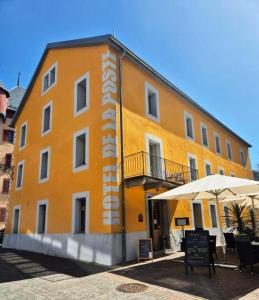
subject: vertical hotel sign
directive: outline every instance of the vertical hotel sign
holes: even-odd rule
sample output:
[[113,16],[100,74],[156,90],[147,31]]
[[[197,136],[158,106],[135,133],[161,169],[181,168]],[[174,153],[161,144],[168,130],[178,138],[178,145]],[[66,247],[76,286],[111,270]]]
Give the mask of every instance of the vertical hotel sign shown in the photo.
[[115,55],[109,51],[102,54],[102,105],[103,109],[102,118],[103,122],[102,131],[102,157],[103,161],[102,182],[102,192],[103,196],[102,200],[103,214],[103,225],[113,225],[120,224],[120,212],[119,189],[118,178],[117,163],[118,153],[117,149],[116,114],[117,92],[117,59]]

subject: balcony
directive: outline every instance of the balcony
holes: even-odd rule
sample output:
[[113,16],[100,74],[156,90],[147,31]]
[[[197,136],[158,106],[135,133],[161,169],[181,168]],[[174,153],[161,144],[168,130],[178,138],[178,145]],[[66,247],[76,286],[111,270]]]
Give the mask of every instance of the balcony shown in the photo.
[[141,151],[142,152],[135,153],[124,158],[124,175],[126,186],[130,188],[130,187],[142,185],[144,186],[144,190],[155,189],[162,187],[170,189],[187,183],[193,180],[198,179],[198,170],[189,168],[190,167],[168,160],[164,158],[160,157]]

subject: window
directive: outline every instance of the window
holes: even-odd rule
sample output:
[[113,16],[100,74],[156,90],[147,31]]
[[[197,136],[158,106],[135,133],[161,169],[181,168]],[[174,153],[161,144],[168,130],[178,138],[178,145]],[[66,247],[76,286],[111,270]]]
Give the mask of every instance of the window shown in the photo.
[[201,123],[201,136],[202,144],[206,147],[208,147],[209,146],[208,141],[208,133],[207,126],[205,124]]
[[240,159],[241,163],[245,168],[246,162],[244,152],[241,148],[240,151]]
[[74,134],[73,141],[73,170],[75,171],[79,171],[87,168],[88,166],[88,151],[89,153],[88,146],[88,129],[84,129]]
[[224,215],[226,227],[230,227],[231,225],[230,214],[228,206],[224,206]]
[[20,206],[15,206],[13,212],[13,234],[15,234],[19,233],[19,229],[20,217]]
[[19,162],[17,166],[17,170],[16,185],[16,190],[18,190],[22,188],[23,181],[24,165],[25,165],[24,161],[20,162]]
[[88,73],[84,75],[74,83],[74,114],[77,115],[85,111],[89,108],[89,75]]
[[208,176],[212,174],[212,169],[211,171],[212,168],[211,163],[207,161],[206,160],[204,166],[205,164],[205,176]]
[[26,142],[27,128],[27,122],[26,122],[21,125],[20,136],[20,149],[22,149],[26,146]]
[[159,101],[158,90],[153,87],[148,83],[146,83],[145,86],[145,93],[146,111],[146,115],[153,120],[158,121],[160,120],[159,111]]
[[0,207],[0,222],[5,223],[6,221],[6,207]]
[[46,182],[49,178],[50,159],[50,147],[48,147],[40,152],[40,165],[39,178],[39,182]]
[[216,208],[215,204],[210,204],[210,209],[211,219],[212,227],[215,228],[217,227],[217,219]]
[[83,192],[81,193],[77,193],[73,194],[72,201],[72,233],[87,233],[89,229],[89,193],[87,192]]
[[45,107],[44,105],[42,116],[42,135],[44,135],[51,131],[52,115],[52,102],[49,102]]
[[194,225],[195,229],[203,229],[203,220],[202,211],[202,207],[201,203],[197,202],[193,202],[192,205],[193,211],[193,215]]
[[5,166],[4,164],[5,170],[6,170],[11,168],[12,162],[12,154],[10,153],[6,153],[5,156]]
[[4,178],[3,181],[2,189],[2,193],[9,193],[10,179],[8,178]]
[[47,211],[48,201],[46,200],[42,201],[39,201],[37,207],[37,233],[42,234],[47,233]]
[[196,157],[190,154],[188,156],[189,160],[190,174],[190,180],[192,181],[197,180],[198,176],[197,175]]
[[186,137],[189,139],[193,140],[194,138],[193,120],[193,119],[192,115],[187,112],[184,112],[185,124],[185,129]]
[[232,149],[231,142],[227,140],[226,141],[227,155],[228,159],[231,160],[233,159],[232,154]]
[[218,172],[220,175],[224,175],[224,169],[222,167],[218,167]]
[[217,133],[214,133],[215,146],[215,150],[217,154],[221,154],[221,150],[220,137]]
[[14,140],[14,131],[5,129],[3,131],[3,142],[5,142],[13,144]]
[[56,83],[57,75],[57,63],[56,63],[44,74],[42,82],[42,94],[43,94],[52,87]]
[[146,152],[148,153],[147,158],[146,164],[147,171],[149,176],[162,179],[163,178],[164,178],[163,166],[163,162],[161,157],[163,156],[163,147],[162,140],[159,138],[148,133],[147,132],[145,136],[146,140]]

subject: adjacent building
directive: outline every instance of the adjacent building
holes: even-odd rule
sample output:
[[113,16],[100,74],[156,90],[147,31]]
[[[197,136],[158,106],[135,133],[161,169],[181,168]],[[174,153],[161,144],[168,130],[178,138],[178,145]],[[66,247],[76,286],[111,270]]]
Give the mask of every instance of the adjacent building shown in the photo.
[[247,178],[253,178],[249,156],[249,144],[186,95],[112,36],[107,35],[91,38],[48,44],[13,121],[16,131],[14,160],[15,172],[12,189],[5,246],[111,265],[120,262],[126,251],[127,260],[135,259],[138,238],[152,237],[155,250],[163,249],[164,245],[179,250],[181,229],[174,224],[177,217],[188,217],[190,222],[186,229],[204,228],[217,235],[219,222],[226,226],[229,222],[221,217],[228,214],[228,208],[222,206],[222,215],[217,215],[214,201],[150,201],[152,196],[190,181],[214,173]]

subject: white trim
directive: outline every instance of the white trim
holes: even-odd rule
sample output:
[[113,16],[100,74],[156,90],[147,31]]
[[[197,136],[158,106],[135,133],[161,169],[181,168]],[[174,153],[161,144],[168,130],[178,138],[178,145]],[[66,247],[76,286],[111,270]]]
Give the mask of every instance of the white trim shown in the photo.
[[[78,131],[73,134],[73,163],[72,168],[73,172],[77,172],[88,169],[89,167],[89,129],[88,127]],[[80,167],[75,167],[76,163],[76,138],[84,133],[85,135],[85,144],[86,142],[85,149],[85,165],[79,166]]]
[[[50,163],[51,149],[49,145],[48,147],[47,147],[40,151],[40,158],[39,171],[39,175],[38,177],[39,183],[43,183],[48,181],[49,180],[50,170]],[[41,178],[42,159],[42,155],[47,152],[48,152],[48,156],[47,169],[47,177],[42,179]]]
[[76,200],[79,198],[85,198],[86,200],[86,204],[85,223],[85,233],[89,233],[90,212],[89,209],[90,209],[89,192],[87,191],[83,192],[75,193],[72,194],[72,217],[71,230],[72,234],[81,234],[77,232],[76,233],[75,222],[75,212]]
[[[201,143],[204,147],[208,149],[209,147],[209,139],[208,128],[206,124],[202,122],[200,122],[200,129],[201,139]],[[202,130],[204,127],[206,130],[207,141],[208,145],[205,145],[203,141],[203,137]]]
[[[19,146],[19,150],[21,150],[25,148],[26,147],[27,133],[28,125],[28,121],[25,121],[25,122],[21,124],[20,129],[20,133]],[[25,125],[25,134],[24,145],[21,146],[22,136],[22,129]]]
[[203,205],[203,201],[201,200],[192,200],[191,202],[190,200],[192,215],[193,228],[196,229],[195,227],[194,212],[193,207],[193,203],[197,203],[201,204],[201,208],[202,220],[202,225],[203,229],[209,229],[205,227],[204,224],[204,214],[203,209],[204,209]]
[[[35,233],[40,234],[47,234],[48,232],[48,227],[47,229],[48,225],[48,200],[41,200],[37,202],[37,206],[36,223]],[[39,223],[38,225],[39,217],[39,206],[42,205],[46,205],[46,209],[45,222],[45,229],[44,233],[39,233]]]
[[[195,139],[194,124],[193,117],[189,112],[185,111],[184,112],[184,120],[185,132],[185,136],[188,140],[192,141],[196,140]],[[191,119],[192,131],[193,137],[189,137],[187,133],[187,118],[190,118]]]
[[212,163],[210,161],[206,160],[204,160],[204,169],[205,173],[204,171],[205,175],[206,176],[210,176],[207,174],[206,165],[209,165],[210,167],[211,174],[209,175],[212,175],[213,174],[212,169]]
[[[197,172],[198,168],[197,157],[191,153],[187,153],[188,165],[190,169],[191,167],[190,162],[190,158],[194,159],[195,160],[196,170]],[[190,174],[190,181],[194,181],[191,179],[191,171]],[[197,174],[196,175],[197,177]]]
[[[52,87],[56,85],[57,81],[58,65],[56,61],[43,75],[42,78],[42,86],[41,93],[42,91],[42,96],[48,92]],[[54,67],[55,69],[55,79],[54,83],[50,86],[44,91],[43,92],[44,84],[44,78]]]
[[223,167],[219,166],[218,167],[218,174],[220,174],[220,170],[224,172],[223,173],[222,175],[225,175],[225,171]]
[[[74,117],[75,117],[79,115],[84,112],[88,111],[89,109],[90,103],[89,94],[89,86],[90,88],[89,80],[90,82],[89,72],[87,72],[74,82]],[[79,83],[86,78],[86,106],[78,111],[77,110],[77,87],[78,83]]]
[[14,231],[14,214],[15,210],[19,210],[19,214],[18,225],[17,232],[16,234],[19,234],[20,230],[20,226],[21,212],[21,205],[17,205],[13,207],[13,211],[12,226],[12,234],[15,234]]
[[[209,209],[211,224],[211,228],[219,228],[219,221],[216,202],[215,200],[210,200],[209,203]],[[212,206],[212,204],[215,208],[216,218],[217,226],[215,227],[213,227],[212,220],[212,216],[210,206]]]
[[[52,117],[53,103],[54,102],[50,101],[43,107],[42,111],[42,115],[41,132],[41,136],[47,135],[47,134],[51,132],[52,128]],[[45,111],[49,106],[50,108],[50,122],[49,126],[50,126],[48,130],[44,132],[43,133],[44,127],[44,117]]]
[[[239,149],[240,157],[240,161],[242,166],[245,167],[246,166],[246,162],[244,150],[241,148]],[[243,162],[241,152],[243,154],[243,158],[244,160]]]
[[[160,117],[159,100],[159,96],[158,89],[157,89],[150,84],[151,83],[145,82],[145,100],[146,116],[150,119],[159,123],[160,121]],[[148,92],[149,91],[153,92],[156,96],[156,103],[157,113],[157,117],[149,113],[148,93]]]
[[[219,134],[218,133],[214,131],[214,139],[215,153],[218,155],[222,155],[222,154],[221,139]],[[216,139],[216,135],[219,139],[219,142],[220,152],[217,152]]]
[[[225,140],[226,152],[227,159],[232,161],[233,159],[233,155],[232,146],[231,142],[227,139]],[[228,151],[228,145],[227,147],[228,143],[230,145],[231,159],[228,154],[229,154]]]
[[[23,185],[24,172],[25,164],[25,160],[20,161],[17,165],[16,178],[16,182],[15,187],[16,185],[16,191],[18,191],[22,189]],[[21,186],[18,187],[17,185],[18,183],[18,176],[19,168],[22,164],[23,168],[22,166],[21,182]]]

